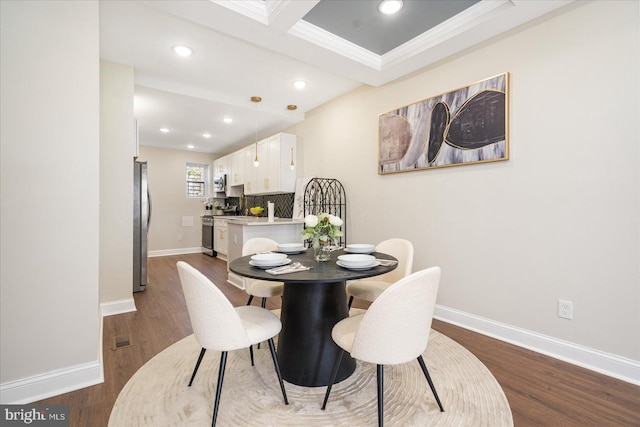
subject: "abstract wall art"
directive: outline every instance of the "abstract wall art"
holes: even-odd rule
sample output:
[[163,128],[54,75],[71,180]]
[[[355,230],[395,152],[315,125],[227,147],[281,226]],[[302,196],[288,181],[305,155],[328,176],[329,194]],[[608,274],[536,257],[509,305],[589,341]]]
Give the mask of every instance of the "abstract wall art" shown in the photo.
[[464,87],[408,105],[379,115],[379,157],[378,174],[385,174],[469,164],[509,160],[508,120],[509,102],[509,74],[505,73]]

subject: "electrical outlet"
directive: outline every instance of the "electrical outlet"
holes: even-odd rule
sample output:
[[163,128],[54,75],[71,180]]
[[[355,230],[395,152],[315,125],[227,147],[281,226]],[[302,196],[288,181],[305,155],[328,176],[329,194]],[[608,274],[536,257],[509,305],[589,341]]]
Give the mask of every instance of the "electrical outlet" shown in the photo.
[[183,238],[181,234],[179,234],[178,237],[178,241],[182,241]]
[[569,320],[573,319],[573,302],[564,300],[558,300],[558,316],[562,318],[569,319]]

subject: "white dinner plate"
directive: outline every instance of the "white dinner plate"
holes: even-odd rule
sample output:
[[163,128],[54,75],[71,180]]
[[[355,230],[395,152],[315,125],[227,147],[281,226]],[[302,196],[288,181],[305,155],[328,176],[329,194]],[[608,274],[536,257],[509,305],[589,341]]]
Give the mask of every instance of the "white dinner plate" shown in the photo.
[[269,265],[258,265],[254,263],[255,262],[251,260],[250,259],[249,264],[258,268],[264,269],[268,269],[281,266],[286,265],[292,262],[291,258],[286,258],[284,261]]
[[367,266],[359,267],[348,267],[345,265],[340,261],[336,261],[336,264],[344,268],[352,270],[365,270],[373,268],[381,264],[380,263],[379,261],[375,261],[371,264]]
[[304,252],[309,248],[303,248],[301,249],[278,249],[276,252],[287,254],[296,254]]
[[371,249],[372,250],[357,248],[359,249],[351,249],[347,247],[347,248],[344,249],[345,252],[355,254],[368,254],[372,253],[376,251],[375,248]]

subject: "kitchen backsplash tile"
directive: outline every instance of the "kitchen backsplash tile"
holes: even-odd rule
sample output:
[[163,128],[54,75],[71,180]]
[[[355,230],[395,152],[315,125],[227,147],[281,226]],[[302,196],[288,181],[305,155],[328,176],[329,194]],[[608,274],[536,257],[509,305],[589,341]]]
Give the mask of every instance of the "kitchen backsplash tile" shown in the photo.
[[[267,210],[268,202],[274,202],[274,216],[281,218],[292,218],[293,214],[294,193],[285,193],[283,194],[261,195],[250,195],[246,196],[247,206],[243,206],[240,210],[240,198],[228,198],[225,202],[231,205],[238,205],[238,210],[240,215],[245,215],[245,209],[256,206],[262,206],[265,210],[261,216],[267,217]],[[249,212],[247,215],[251,215]]]

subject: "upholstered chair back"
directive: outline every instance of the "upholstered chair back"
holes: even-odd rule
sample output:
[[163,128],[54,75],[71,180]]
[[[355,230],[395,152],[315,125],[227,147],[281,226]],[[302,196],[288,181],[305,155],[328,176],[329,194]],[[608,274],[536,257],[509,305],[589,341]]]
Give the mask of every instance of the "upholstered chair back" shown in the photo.
[[177,263],[178,271],[195,337],[201,347],[219,351],[227,351],[249,347],[251,345],[245,329],[238,314],[226,296],[203,274],[188,264],[182,261]]
[[376,276],[370,278],[362,279],[363,281],[372,280],[379,282],[383,282],[394,283],[411,274],[413,266],[414,248],[412,244],[409,240],[398,238],[394,238],[385,240],[376,245],[376,251],[391,255],[398,259],[398,265],[396,269],[382,275]]
[[244,244],[242,250],[242,255],[244,256],[251,255],[262,252],[274,251],[278,248],[278,243],[273,240],[268,238],[256,237],[247,240]]
[[368,362],[383,365],[404,363],[416,358],[423,354],[427,346],[441,274],[440,267],[433,267],[412,274],[398,281],[385,290],[371,305],[364,315],[355,333],[351,355],[355,358]]

